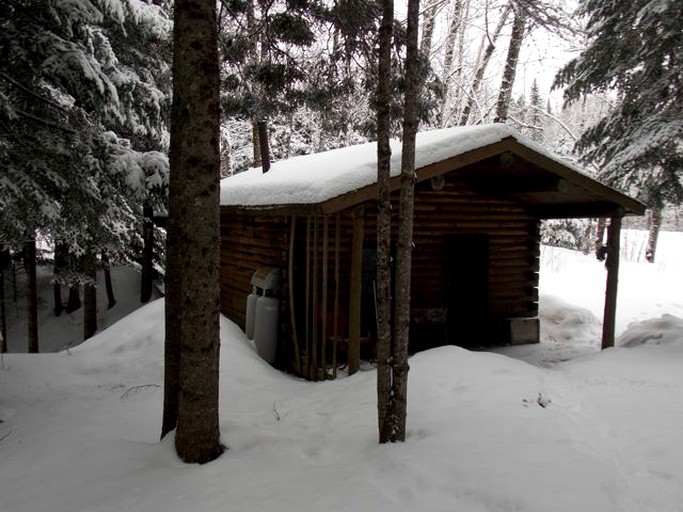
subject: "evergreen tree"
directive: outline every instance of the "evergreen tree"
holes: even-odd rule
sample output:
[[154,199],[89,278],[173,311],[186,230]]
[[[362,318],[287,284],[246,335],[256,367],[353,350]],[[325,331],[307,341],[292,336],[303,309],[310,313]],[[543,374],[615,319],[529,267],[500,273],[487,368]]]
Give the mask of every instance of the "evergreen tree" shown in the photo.
[[[168,82],[170,53],[167,41],[170,25],[163,8],[142,0],[82,0],[67,2],[46,2],[35,0],[9,0],[0,4],[0,154],[5,170],[0,177],[0,241],[16,248],[32,240],[35,232],[64,247],[79,261],[89,260],[105,249],[112,255],[125,254],[139,236],[142,218],[142,205],[145,200],[163,204],[168,171],[167,157],[161,152],[168,144],[166,121],[170,93]],[[69,285],[73,292],[78,285],[94,286],[93,276],[80,266],[61,268],[54,280]],[[90,317],[88,332],[94,332],[95,320]],[[89,299],[86,310],[97,311]]]
[[[368,113],[374,109],[377,79],[377,29],[381,13],[378,1],[344,0],[332,4],[310,0],[293,2],[282,0],[267,3],[253,1],[225,3],[222,12],[221,49],[223,57],[222,73],[224,126],[230,130],[232,171],[240,171],[254,163],[254,159],[242,149],[245,141],[252,138],[251,121],[268,119],[270,148],[275,159],[333,148],[376,138],[377,128],[374,118]],[[434,108],[441,89],[425,55],[420,61],[421,80],[428,84],[419,102],[421,119],[427,120]],[[392,97],[398,98],[405,84],[402,74],[405,37],[405,28],[395,20],[396,43],[392,48],[391,85]],[[394,99],[390,106],[392,135],[399,134],[403,105]],[[280,16],[296,15],[297,23],[279,23]]]
[[542,126],[543,118],[543,101],[540,93],[538,84],[536,79],[534,79],[531,86],[529,102],[529,107],[530,111],[528,120],[530,125],[531,133],[531,139],[538,142],[543,141],[544,135],[544,131]]
[[583,133],[576,146],[585,161],[600,165],[602,179],[612,185],[633,193],[654,207],[670,202],[678,204],[683,198],[681,175],[683,167],[683,33],[680,28],[680,16],[683,11],[683,0],[665,0],[657,2],[642,0],[624,3],[601,0],[584,0],[580,5],[579,14],[587,17],[588,46],[577,59],[570,62],[556,77],[555,86],[565,86],[565,100],[573,102],[588,94],[616,91],[617,97],[615,107]]
[[[168,50],[163,51],[170,24],[161,8],[141,0],[46,2],[35,0],[9,0],[0,5],[0,154],[6,166],[0,180],[0,206],[6,214],[0,220],[0,239],[15,246],[28,239],[26,234],[39,229],[77,255],[106,246],[119,253],[136,237],[141,210],[140,198],[154,189],[162,190],[167,179],[166,157],[159,151],[167,145],[166,114],[168,107]],[[154,52],[140,52],[140,47],[151,48]]]
[[[269,134],[268,123],[276,116],[293,112],[303,102],[306,79],[305,63],[309,61],[315,39],[312,26],[328,14],[327,10],[317,2],[309,0],[268,2],[261,0],[249,0],[242,2],[223,2],[220,17],[221,26],[220,43],[222,61],[223,87],[222,106],[225,114],[249,120],[253,125],[252,135],[254,152],[253,165],[261,164],[261,148],[256,128],[259,122],[262,127],[261,136]],[[269,141],[263,141],[264,148],[269,146]]]

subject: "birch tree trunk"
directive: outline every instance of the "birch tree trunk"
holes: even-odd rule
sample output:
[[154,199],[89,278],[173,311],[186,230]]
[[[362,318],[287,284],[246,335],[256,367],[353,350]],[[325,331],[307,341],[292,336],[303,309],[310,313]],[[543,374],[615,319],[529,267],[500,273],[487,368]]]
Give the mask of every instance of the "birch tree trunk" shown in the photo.
[[392,374],[393,409],[390,416],[390,441],[404,441],[406,433],[408,365],[408,354],[410,319],[410,298],[413,221],[414,213],[415,155],[415,146],[418,123],[418,116],[417,102],[419,85],[418,70],[419,61],[418,46],[418,30],[419,0],[409,0],[408,7],[407,41],[406,50],[406,84],[404,102],[404,109],[400,201],[397,248],[394,342],[392,364]]
[[390,431],[387,419],[392,397],[391,356],[391,266],[390,257],[391,235],[390,174],[391,149],[390,144],[390,113],[391,91],[390,86],[391,64],[391,55],[394,9],[393,0],[382,0],[382,19],[379,31],[379,50],[377,102],[377,113],[378,139],[377,146],[378,168],[377,256],[378,371],[377,378],[379,443],[390,442]]
[[420,52],[424,57],[428,58],[431,53],[436,16],[441,0],[430,0],[424,11],[423,31],[420,43]]
[[487,68],[496,46],[497,41],[504,26],[507,22],[512,6],[508,3],[504,9],[492,36],[489,39],[488,34],[484,36],[489,41],[481,59],[478,63],[472,84],[470,94],[464,107],[460,121],[460,125],[466,125],[468,121],[472,109],[476,102],[476,98]]
[[500,89],[497,104],[496,114],[494,122],[499,123],[504,122],[507,120],[510,101],[515,78],[519,55],[525,32],[526,18],[522,12],[517,11],[514,18],[510,43],[506,59],[506,62]]
[[444,91],[443,92],[442,106],[438,115],[438,126],[444,126],[446,119],[446,112],[448,108],[453,71],[453,63],[456,52],[456,43],[458,42],[462,24],[463,0],[454,0],[452,16],[447,35],[445,46],[444,66],[442,79]]
[[177,316],[166,327],[166,345],[171,347],[170,356],[176,358],[179,350],[179,361],[173,359],[166,370],[177,371],[177,385],[168,391],[178,390],[175,447],[180,458],[187,463],[206,463],[218,457],[224,451],[220,441],[218,409],[219,360],[219,231],[219,177],[220,173],[219,122],[219,70],[218,63],[216,5],[214,0],[177,0],[175,4],[174,26],[173,99],[171,120],[170,181],[168,240],[168,253],[172,255],[167,303],[171,304],[169,313]]

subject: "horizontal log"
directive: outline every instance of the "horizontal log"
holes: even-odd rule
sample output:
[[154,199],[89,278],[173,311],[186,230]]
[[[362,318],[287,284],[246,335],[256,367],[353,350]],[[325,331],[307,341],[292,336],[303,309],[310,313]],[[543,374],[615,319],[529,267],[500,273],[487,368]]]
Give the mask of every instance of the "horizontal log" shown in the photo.
[[513,287],[506,289],[496,289],[490,290],[489,297],[491,301],[502,301],[511,300],[518,301],[516,300],[525,301],[539,301],[538,293],[538,289],[534,287],[525,287],[527,286],[521,288]]

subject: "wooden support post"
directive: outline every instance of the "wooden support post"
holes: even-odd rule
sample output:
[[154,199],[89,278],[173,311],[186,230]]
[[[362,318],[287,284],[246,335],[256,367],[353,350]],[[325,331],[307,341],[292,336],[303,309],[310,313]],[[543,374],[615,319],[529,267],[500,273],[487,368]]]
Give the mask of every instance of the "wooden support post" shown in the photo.
[[292,338],[292,342],[294,346],[295,371],[298,375],[302,375],[302,364],[297,333],[295,301],[294,284],[294,258],[295,250],[296,216],[291,216],[288,262],[288,280],[289,302],[290,318]]
[[319,231],[318,218],[315,216],[313,224],[313,256],[312,307],[311,311],[312,315],[312,324],[311,328],[312,334],[312,365],[313,371],[312,380],[316,381],[319,380],[318,345],[318,301],[319,279]]
[[620,236],[622,217],[612,217],[609,225],[607,245],[608,251],[606,264],[607,274],[604,315],[603,320],[602,349],[613,347],[615,340],[615,322],[616,316],[617,296],[620,248]]
[[337,212],[335,220],[335,245],[334,249],[335,253],[335,259],[334,278],[335,282],[334,301],[333,335],[332,350],[333,348],[332,361],[333,370],[332,375],[335,380],[337,376],[337,356],[339,333],[339,308],[340,264],[340,214]]
[[304,312],[305,316],[305,343],[304,366],[304,378],[310,378],[310,365],[311,361],[310,340],[310,272],[311,264],[310,257],[311,249],[310,245],[311,223],[311,219],[309,215],[307,218],[306,231],[306,251],[305,292],[305,308]]
[[358,371],[360,367],[360,350],[361,316],[362,275],[363,253],[364,223],[364,207],[360,205],[354,209],[353,218],[353,234],[351,264],[350,300],[349,309],[349,339],[347,355],[348,363],[348,373],[350,375]]
[[329,251],[328,247],[329,237],[329,225],[328,216],[323,217],[323,243],[322,266],[322,294],[321,343],[321,358],[322,378],[327,380],[327,355],[326,348],[328,337],[328,327],[327,323],[328,313],[328,266]]

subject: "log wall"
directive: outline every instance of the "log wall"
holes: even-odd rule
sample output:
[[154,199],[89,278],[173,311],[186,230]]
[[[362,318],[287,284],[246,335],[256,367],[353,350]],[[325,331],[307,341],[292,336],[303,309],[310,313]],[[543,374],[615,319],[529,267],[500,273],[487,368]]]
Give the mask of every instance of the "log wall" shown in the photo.
[[[429,180],[416,185],[411,307],[415,311],[443,309],[446,303],[446,238],[455,235],[486,234],[489,242],[488,281],[488,316],[495,318],[533,317],[538,314],[539,221],[528,214],[522,206],[511,201],[477,194],[455,175],[446,175],[445,186],[439,191],[432,190]],[[223,213],[221,217],[221,274],[222,312],[244,328],[247,295],[251,292],[250,278],[259,266],[273,266],[287,269],[291,217]],[[307,223],[307,217],[297,217],[293,276],[295,307],[300,340],[305,338],[306,325],[313,326],[319,313],[311,310],[306,321],[304,311],[306,303],[312,309],[313,284],[308,287],[310,298],[306,302],[306,255],[309,255],[308,280],[313,278],[312,255],[317,254],[318,267],[317,309],[323,304],[322,275],[322,217],[318,221],[318,250],[313,252],[314,222]],[[339,304],[344,316],[348,315],[352,234],[352,206],[339,214],[340,230]],[[335,285],[332,273],[335,258],[334,241],[336,215],[329,218],[327,308],[333,310]],[[373,201],[365,204],[365,244],[374,244],[376,229],[376,208]],[[392,224],[395,238],[398,211],[398,192],[393,197],[394,218]]]
[[435,308],[445,304],[445,238],[453,235],[486,234],[489,241],[489,277],[488,291],[489,315],[495,317],[528,317],[537,315],[540,227],[538,220],[530,216],[523,207],[511,201],[478,195],[471,191],[464,182],[453,176],[447,176],[444,188],[439,191],[432,190],[429,182],[422,182],[416,186],[413,264],[412,307]]
[[261,266],[271,266],[286,269],[288,248],[289,228],[288,218],[283,216],[274,217],[268,216],[261,217],[250,215],[221,213],[221,267],[220,271],[221,287],[221,312],[244,329],[246,312],[246,299],[252,289],[250,282],[254,272]]

